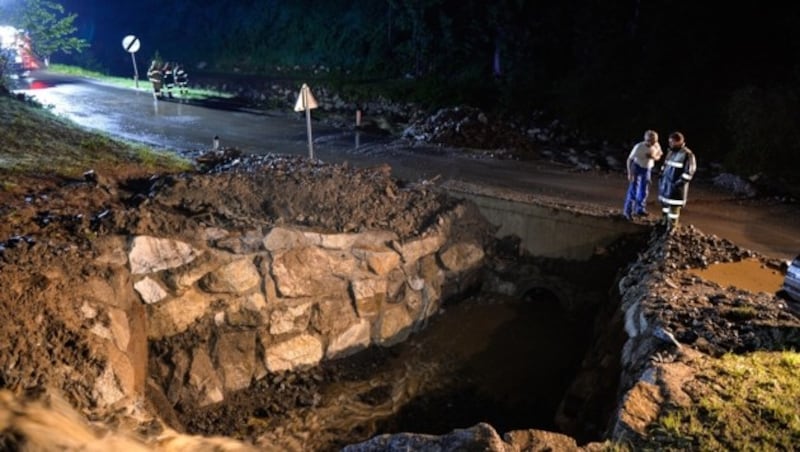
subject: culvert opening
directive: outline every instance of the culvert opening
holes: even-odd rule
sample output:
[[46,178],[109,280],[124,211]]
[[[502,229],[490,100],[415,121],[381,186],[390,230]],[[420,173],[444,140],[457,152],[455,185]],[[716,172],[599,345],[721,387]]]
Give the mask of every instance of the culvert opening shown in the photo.
[[[619,304],[615,289],[620,270],[644,247],[645,236],[625,237],[586,261],[509,257],[486,273],[481,291],[457,302],[446,303],[439,314],[429,319],[425,328],[412,334],[408,340],[391,347],[373,347],[346,358],[325,362],[313,368],[266,374],[248,387],[227,397],[223,402],[200,407],[188,403],[178,404],[168,417],[179,429],[195,434],[228,436],[251,442],[261,447],[282,449],[300,446],[308,450],[334,450],[380,434],[406,432],[438,435],[486,421],[501,433],[521,429],[539,429],[567,433],[582,443],[602,439],[615,404],[620,371],[618,365],[624,333],[622,324],[612,321]],[[163,342],[151,344],[151,356],[163,355],[172,346]],[[169,339],[189,345],[197,341],[188,333]],[[513,293],[500,295],[496,289],[510,282],[517,287]],[[178,356],[174,366],[188,366],[188,356]],[[167,394],[181,391],[174,387],[163,390]]]
[[519,429],[534,428],[558,431],[554,415],[581,362],[590,330],[585,320],[570,317],[551,291],[527,295],[524,299],[501,299],[484,295],[453,308],[416,339],[422,346],[437,349],[435,358],[447,363],[447,373],[437,377],[448,381],[448,385],[420,394],[408,403],[396,414],[380,422],[377,430],[383,432],[412,432],[432,434],[444,434],[456,428],[465,428],[485,421],[501,432]]

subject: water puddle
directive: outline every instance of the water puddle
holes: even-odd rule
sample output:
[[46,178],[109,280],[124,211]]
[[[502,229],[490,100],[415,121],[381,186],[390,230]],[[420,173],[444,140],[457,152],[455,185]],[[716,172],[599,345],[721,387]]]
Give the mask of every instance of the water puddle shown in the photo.
[[[469,300],[447,308],[444,314],[431,319],[430,324],[407,341],[389,349],[374,348],[345,359],[323,363],[318,380],[287,376],[269,383],[260,383],[218,406],[185,414],[189,432],[233,436],[269,450],[336,450],[344,445],[363,441],[376,434],[407,432],[443,434],[457,428],[466,428],[481,422],[489,422],[501,432],[526,428],[556,429],[554,417],[557,407],[574,376],[588,346],[588,325],[567,317],[556,300],[538,299],[524,301],[484,298]],[[297,393],[296,399],[304,403],[285,403],[275,398],[281,391]],[[314,388],[296,390],[288,387],[299,384]]]
[[490,422],[499,431],[527,428],[557,429],[553,422],[555,411],[575,373],[588,344],[585,325],[569,320],[557,304],[557,300],[535,299],[528,302],[510,302],[459,306],[440,318],[427,330],[402,347],[401,357],[405,363],[431,362],[444,365],[447,370],[437,377],[448,381],[448,385],[419,392],[392,416],[379,423],[381,432],[413,431],[420,433],[443,434],[455,428],[465,428],[482,421]]
[[783,282],[784,276],[782,272],[770,267],[755,259],[749,259],[738,262],[712,264],[706,269],[694,269],[690,272],[702,278],[716,283],[723,287],[732,286],[755,293],[762,292],[773,293],[779,290]]

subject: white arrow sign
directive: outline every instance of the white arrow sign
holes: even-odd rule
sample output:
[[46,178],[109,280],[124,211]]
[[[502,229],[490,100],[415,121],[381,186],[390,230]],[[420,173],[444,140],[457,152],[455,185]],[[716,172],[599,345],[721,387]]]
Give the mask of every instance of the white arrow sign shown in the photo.
[[318,108],[318,104],[316,100],[310,90],[307,84],[303,84],[299,93],[294,109],[294,111],[299,112],[308,110]]
[[313,96],[308,85],[304,83],[301,88],[294,110],[297,112],[305,111],[306,115],[309,152],[309,158],[314,159],[313,143],[311,126],[310,113],[311,109],[319,107],[316,100]]

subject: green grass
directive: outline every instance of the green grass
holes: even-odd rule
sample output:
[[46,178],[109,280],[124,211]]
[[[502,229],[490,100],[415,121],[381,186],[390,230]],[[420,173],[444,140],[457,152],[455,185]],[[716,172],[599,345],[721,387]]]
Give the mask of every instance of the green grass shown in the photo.
[[116,140],[101,134],[84,130],[31,102],[27,102],[11,96],[0,95],[0,142],[4,143],[0,149],[0,171],[4,178],[4,190],[16,184],[9,176],[30,174],[75,177],[90,169],[102,168],[107,171],[177,171],[189,169],[190,163],[174,154]]
[[[84,69],[79,67],[56,64],[52,64],[48,67],[48,71],[58,73],[88,78],[117,86],[131,89],[150,90],[151,86],[146,74],[147,67],[139,71],[138,89],[132,75],[130,78],[112,76],[98,72]],[[235,94],[204,89],[194,88],[190,88],[188,95],[183,97],[192,100],[202,100],[212,98],[232,98]]]
[[789,351],[779,352],[758,352],[748,355],[728,355],[716,360],[709,360],[697,376],[693,385],[684,388],[691,396],[694,402],[690,407],[669,407],[662,412],[652,429],[645,448],[673,450],[743,450],[762,451],[793,450],[800,445],[800,354]]

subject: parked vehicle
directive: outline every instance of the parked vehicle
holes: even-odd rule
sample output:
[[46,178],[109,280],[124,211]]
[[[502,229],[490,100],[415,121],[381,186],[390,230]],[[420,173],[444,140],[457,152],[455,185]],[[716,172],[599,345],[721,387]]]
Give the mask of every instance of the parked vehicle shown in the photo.
[[40,63],[34,55],[32,51],[30,37],[23,31],[7,25],[0,25],[0,64],[4,65],[0,69],[0,73],[15,77],[26,77],[32,70],[40,69]]
[[783,285],[781,289],[790,298],[800,303],[800,255],[798,255],[790,264],[787,269]]

